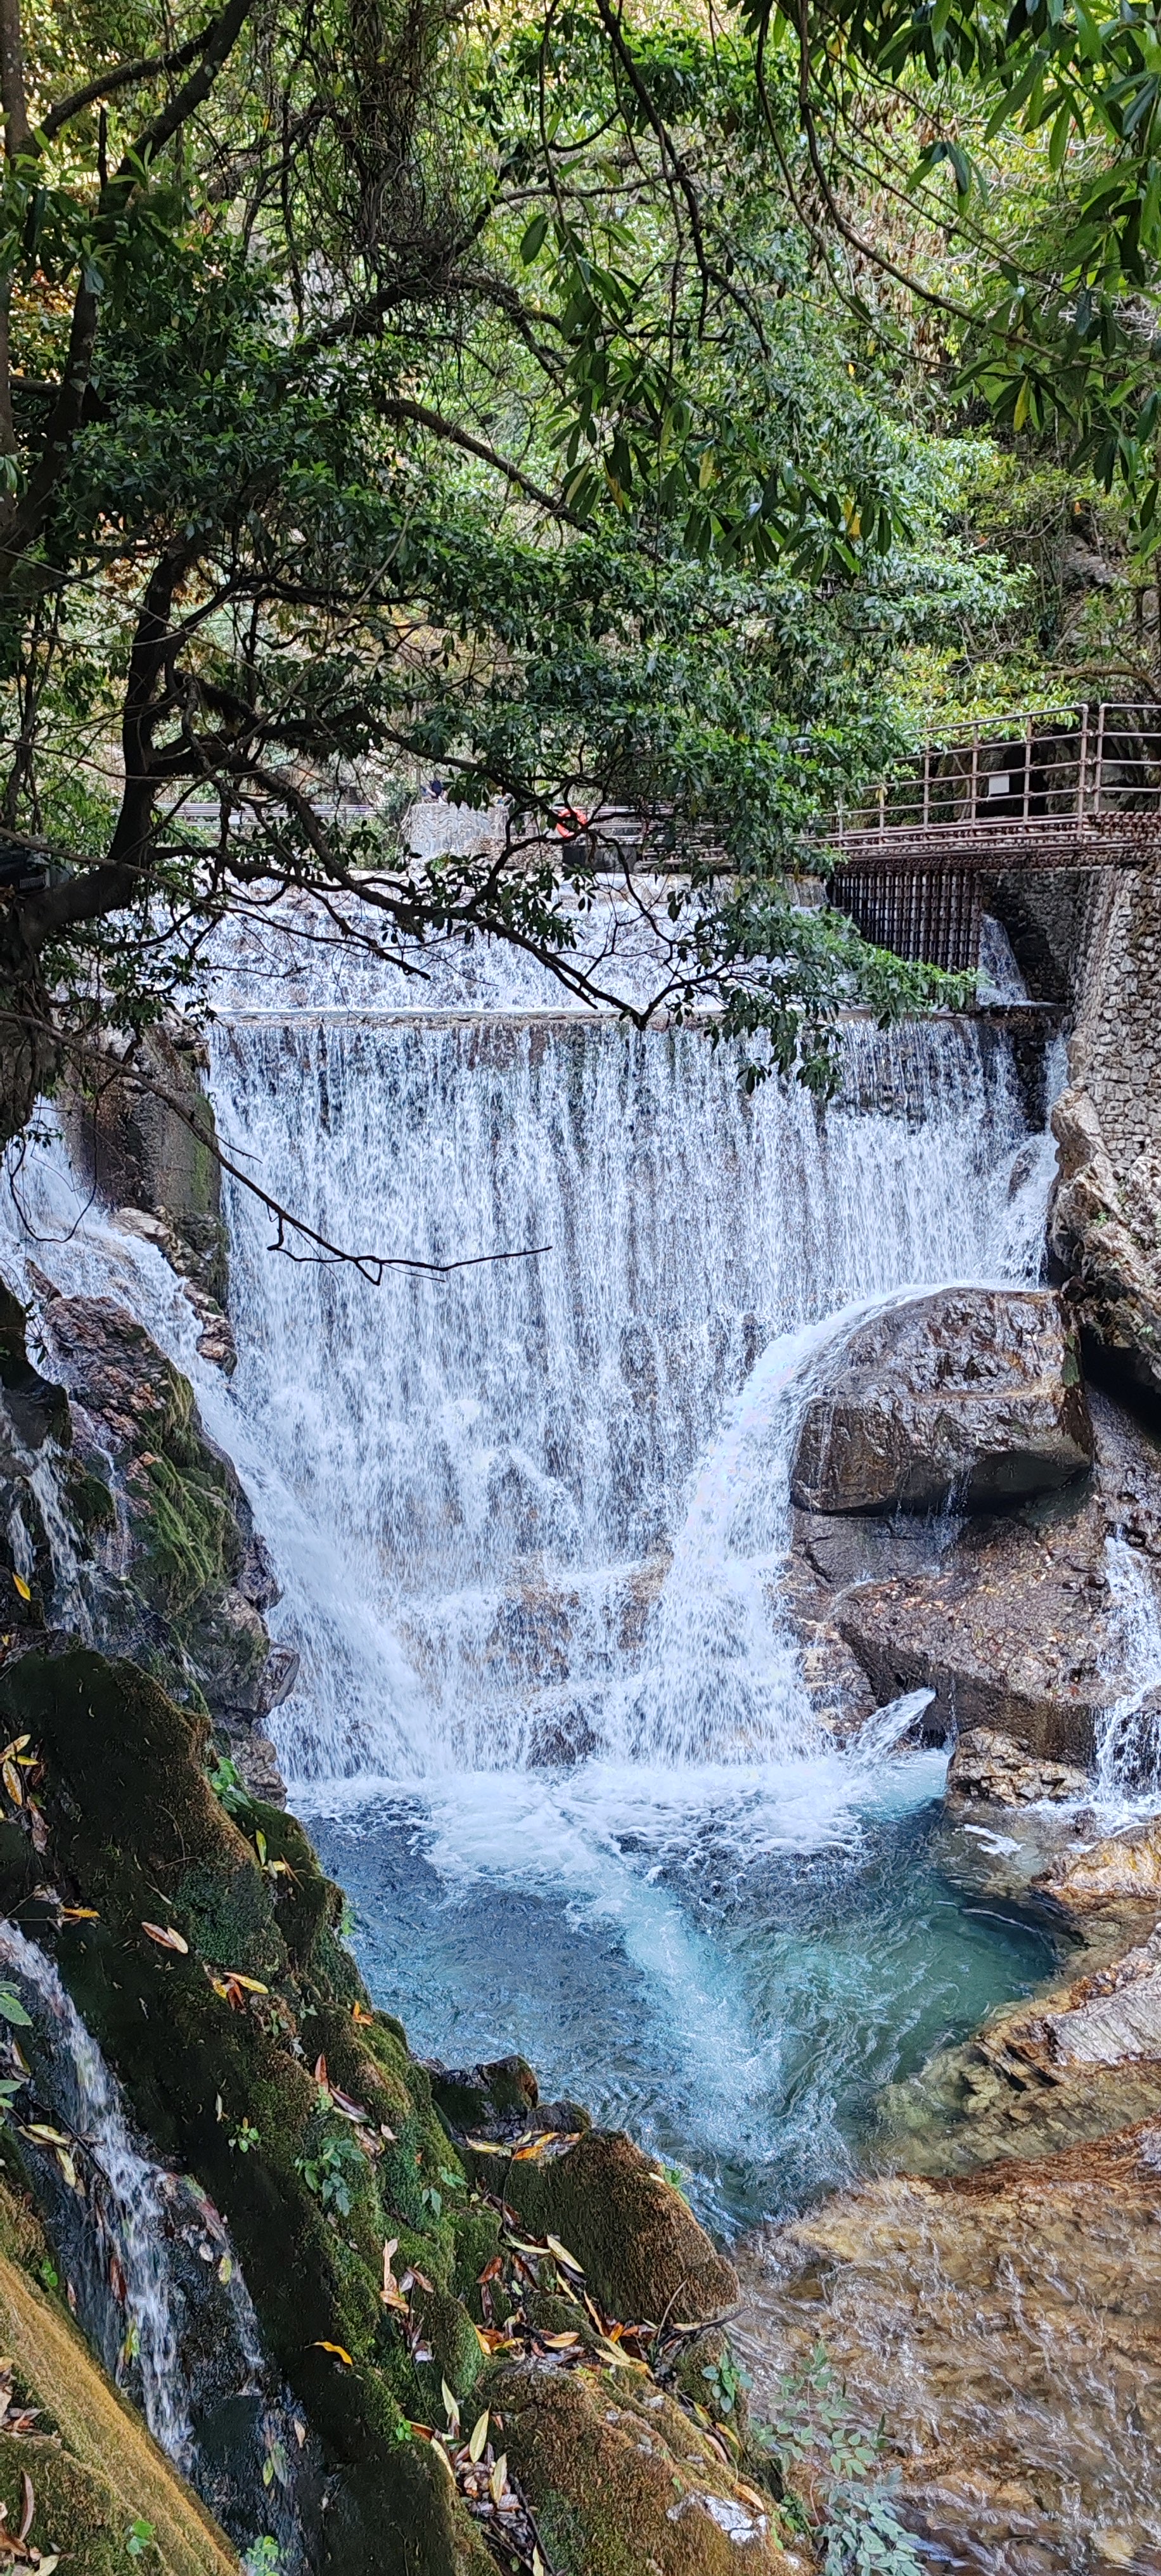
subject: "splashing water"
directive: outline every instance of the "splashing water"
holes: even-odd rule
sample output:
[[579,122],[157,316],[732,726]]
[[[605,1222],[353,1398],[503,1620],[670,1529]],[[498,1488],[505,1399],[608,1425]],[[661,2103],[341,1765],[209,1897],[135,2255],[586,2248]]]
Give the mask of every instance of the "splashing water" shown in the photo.
[[1121,1661],[1133,1677],[1132,1687],[1104,1712],[1096,1741],[1096,1802],[1109,1819],[1155,1808],[1161,1801],[1161,1609],[1150,1573],[1138,1550],[1116,1536],[1106,1542],[1106,1561],[1110,1590],[1120,1632]]

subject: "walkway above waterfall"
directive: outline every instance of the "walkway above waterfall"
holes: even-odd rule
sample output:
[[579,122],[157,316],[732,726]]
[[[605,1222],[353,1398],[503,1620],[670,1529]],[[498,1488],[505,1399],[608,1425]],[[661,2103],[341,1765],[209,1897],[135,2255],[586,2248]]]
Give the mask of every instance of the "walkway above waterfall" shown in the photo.
[[1161,710],[1156,704],[1082,703],[1038,709],[948,727],[932,737],[897,776],[881,785],[866,804],[833,817],[826,839],[839,858],[828,890],[837,906],[851,915],[865,936],[903,956],[958,970],[977,965],[985,880],[1007,871],[1151,866],[1161,857]]

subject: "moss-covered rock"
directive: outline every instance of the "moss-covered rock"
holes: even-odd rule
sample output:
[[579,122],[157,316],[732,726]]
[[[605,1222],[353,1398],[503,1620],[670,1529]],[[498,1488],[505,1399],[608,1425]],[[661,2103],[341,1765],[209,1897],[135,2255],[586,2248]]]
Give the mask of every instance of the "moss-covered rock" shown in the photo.
[[[324,2449],[329,2492],[319,2576],[478,2576],[494,2567],[441,2448],[413,2431],[446,2425],[448,2396],[474,2410],[489,2401],[495,2341],[514,2334],[527,2359],[497,2398],[552,2531],[561,2576],[715,2576],[744,2538],[749,2567],[776,2567],[760,2504],[747,2506],[703,2426],[638,2363],[602,2376],[601,2337],[550,2249],[514,2245],[512,2224],[570,2248],[606,2311],[625,2319],[703,2320],[733,2299],[735,2277],[676,2192],[626,2137],[586,2131],[535,2157],[481,2156],[452,2140],[428,2071],[410,2056],[401,2024],[375,2013],[340,1932],[341,1900],[296,1820],[241,1793],[214,1765],[208,1722],[131,1664],[80,1651],[29,1654],[0,1677],[0,1727],[30,1737],[40,1821],[34,1843],[29,1809],[0,1819],[0,1907],[20,1903],[23,1929],[47,1949],[156,2151],[193,2176],[227,2219],[271,2360]],[[589,2358],[578,2372],[536,2368],[537,2338],[576,2333]],[[528,2097],[516,2073],[505,2118]],[[688,2394],[701,2409],[712,2392],[699,2379]]]
[[[39,2411],[30,2436],[0,2429],[0,2499],[7,2508],[6,2530],[20,2530],[26,2505],[25,2477],[32,2486],[33,2509],[28,2539],[44,2556],[59,2552],[67,2576],[123,2576],[135,2564],[144,2576],[237,2576],[237,2556],[204,2507],[153,2443],[139,2416],[107,2379],[63,2308],[31,2275],[47,2265],[48,2247],[29,2204],[7,2186],[0,2186],[0,2339],[11,2362],[22,2405]],[[139,2547],[131,2560],[125,2546],[135,2525]]]
[[[591,2130],[563,2150],[502,2166],[504,2196],[537,2235],[555,2234],[580,2263],[596,2296],[613,2315],[626,2320],[709,2320],[737,2301],[737,2274],[693,2216],[683,2197],[624,2133]],[[464,2150],[469,2169],[486,2174],[490,2162]]]
[[[275,1810],[266,1822],[296,1856],[283,1871],[252,1809],[228,1816],[203,1773],[208,1727],[134,1667],[79,1653],[28,1656],[0,1682],[4,1727],[29,1734],[45,1766],[39,1789],[55,1878],[98,1919],[60,1923],[57,1908],[33,1903],[22,1919],[55,1955],[65,1983],[124,2086],[138,2121],[160,2151],[192,2173],[227,2216],[270,2353],[323,2441],[338,2474],[343,2507],[328,2514],[330,2564],[351,2576],[383,2566],[384,2534],[393,2530],[423,2576],[457,2576],[476,2562],[480,2544],[437,2462],[415,2466],[390,2363],[404,2355],[403,2329],[383,2313],[383,2242],[409,2226],[417,2266],[434,2285],[428,2337],[437,2368],[433,2387],[421,2381],[428,2414],[441,2377],[466,2390],[482,2359],[474,2327],[450,2289],[455,2250],[449,2208],[469,2187],[431,2103],[429,2084],[392,2029],[377,2024],[353,1962],[345,1960],[344,1999],[321,1971],[320,1955],[333,1940],[334,1895],[299,1833]],[[46,1862],[17,1832],[0,1898],[28,1897]],[[409,2517],[420,2487],[432,2555],[422,2554]],[[292,1963],[283,1914],[302,1963]]]
[[544,2549],[560,2576],[733,2576],[741,2564],[754,2576],[790,2576],[790,2565],[776,2537],[771,2499],[733,2477],[712,2440],[641,2374],[541,2365],[494,2372],[490,2393],[502,2410],[508,2461],[533,2506]]

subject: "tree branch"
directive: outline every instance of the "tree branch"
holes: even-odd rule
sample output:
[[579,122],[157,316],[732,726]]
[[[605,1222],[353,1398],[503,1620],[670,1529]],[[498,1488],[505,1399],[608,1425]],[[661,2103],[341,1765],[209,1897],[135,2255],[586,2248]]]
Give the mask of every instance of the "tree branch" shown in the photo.
[[565,521],[581,532],[590,533],[587,522],[565,504],[549,495],[517,466],[488,444],[424,405],[397,396],[383,399],[379,407],[381,416],[387,420],[409,421],[472,454],[491,467],[552,516]]
[[[217,22],[212,20],[207,28],[178,48],[152,59],[142,59],[123,64],[96,78],[68,96],[48,112],[37,131],[40,145],[50,143],[67,123],[86,108],[127,88],[184,68],[196,59],[207,44]],[[13,5],[13,0],[0,0],[0,8]]]

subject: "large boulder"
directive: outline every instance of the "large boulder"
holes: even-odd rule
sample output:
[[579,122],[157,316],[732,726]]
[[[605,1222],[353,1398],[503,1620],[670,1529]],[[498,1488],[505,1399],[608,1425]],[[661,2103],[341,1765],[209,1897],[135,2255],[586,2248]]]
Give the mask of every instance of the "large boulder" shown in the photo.
[[1003,1289],[951,1289],[893,1306],[854,1329],[828,1385],[806,1408],[794,1464],[793,1501],[807,1511],[845,1513],[935,1510],[954,1500],[966,1510],[984,1510],[1064,1485],[1091,1464],[1094,1438],[1080,1369],[1076,1331],[1055,1291]]
[[1101,1719],[1108,1706],[1132,1685],[1102,1560],[1105,1521],[1092,1499],[1058,1528],[1031,1527],[1020,1515],[971,1524],[940,1567],[918,1575],[852,1584],[835,1605],[836,1623],[883,1704],[917,1688],[935,1692],[924,1723],[929,1736],[966,1735],[979,1728],[1004,1738],[1040,1763],[1078,1765],[1090,1764]]

